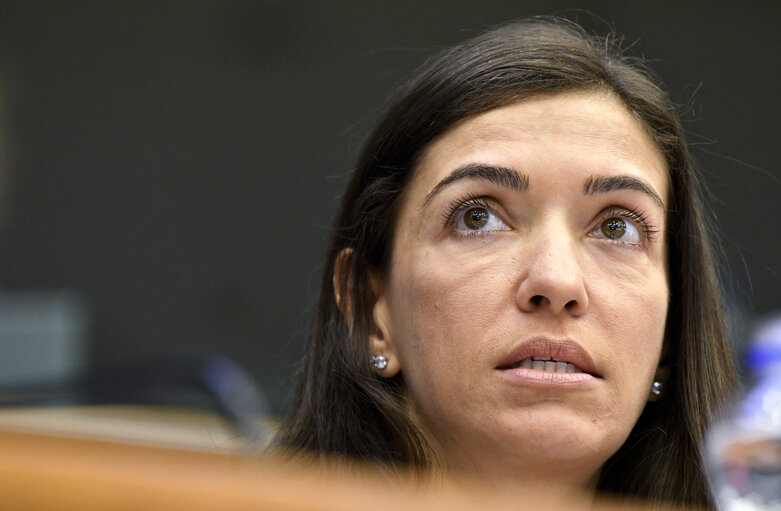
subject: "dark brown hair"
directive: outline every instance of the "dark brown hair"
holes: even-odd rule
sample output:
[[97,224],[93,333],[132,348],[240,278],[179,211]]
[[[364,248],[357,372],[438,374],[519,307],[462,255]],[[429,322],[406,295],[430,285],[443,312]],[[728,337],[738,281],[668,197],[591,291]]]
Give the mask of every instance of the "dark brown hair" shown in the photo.
[[[304,362],[294,407],[277,440],[280,446],[313,454],[375,461],[390,465],[427,467],[434,463],[433,454],[406,411],[402,375],[382,379],[371,370],[368,361],[374,299],[369,280],[370,269],[386,269],[392,248],[395,214],[401,196],[410,181],[422,150],[435,138],[464,118],[534,96],[580,90],[608,91],[628,109],[657,144],[668,164],[670,187],[667,220],[670,299],[665,335],[666,361],[673,369],[663,400],[648,404],[625,444],[605,463],[599,483],[600,489],[657,501],[702,505],[708,502],[700,454],[704,432],[720,401],[732,390],[734,374],[724,321],[722,303],[700,199],[700,190],[682,130],[673,104],[641,62],[624,55],[614,35],[599,39],[569,21],[553,18],[532,18],[503,26],[451,48],[430,61],[405,85],[364,147],[338,213],[323,276],[318,313]],[[343,301],[344,316],[337,305],[333,278],[335,264],[341,264],[340,281],[335,283]]]

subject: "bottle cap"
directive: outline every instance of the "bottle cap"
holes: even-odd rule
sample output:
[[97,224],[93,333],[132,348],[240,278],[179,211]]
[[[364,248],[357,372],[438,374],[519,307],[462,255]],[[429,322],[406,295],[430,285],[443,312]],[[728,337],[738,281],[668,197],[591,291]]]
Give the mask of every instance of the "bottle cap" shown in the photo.
[[748,367],[753,370],[763,369],[770,365],[781,363],[781,317],[777,317],[761,324],[754,334],[752,342],[746,353],[746,362]]

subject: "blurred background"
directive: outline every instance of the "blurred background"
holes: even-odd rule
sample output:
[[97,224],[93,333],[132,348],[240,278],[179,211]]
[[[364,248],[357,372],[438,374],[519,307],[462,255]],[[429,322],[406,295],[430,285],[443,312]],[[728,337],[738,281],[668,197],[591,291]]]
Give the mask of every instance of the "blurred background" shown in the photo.
[[695,155],[708,185],[724,249],[723,276],[738,343],[745,323],[781,308],[781,153],[779,139],[781,56],[781,2],[477,1],[189,1],[76,2],[0,1],[0,366],[0,384],[47,379],[135,360],[185,354],[224,354],[239,362],[260,384],[278,415],[287,406],[315,300],[329,226],[359,147],[381,112],[389,94],[431,53],[503,21],[536,14],[562,14],[604,34],[611,26],[633,43],[631,53],[648,57],[683,110]]

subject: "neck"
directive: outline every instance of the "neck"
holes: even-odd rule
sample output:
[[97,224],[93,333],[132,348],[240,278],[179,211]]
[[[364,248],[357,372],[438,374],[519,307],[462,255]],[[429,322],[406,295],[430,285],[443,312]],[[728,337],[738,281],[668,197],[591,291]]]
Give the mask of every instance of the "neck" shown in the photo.
[[527,477],[511,479],[506,477],[497,478],[480,474],[457,472],[450,472],[446,475],[441,473],[434,479],[440,482],[444,490],[455,490],[473,497],[482,495],[487,503],[496,504],[498,509],[544,509],[552,511],[591,511],[595,497],[595,486],[586,486],[569,484],[538,478]]
[[459,459],[445,459],[436,472],[445,481],[452,481],[459,485],[475,484],[484,488],[489,488],[493,494],[512,496],[516,504],[522,504],[522,508],[535,509],[538,503],[540,509],[578,511],[591,509],[595,497],[600,467],[585,466],[574,461],[562,463],[540,460],[499,459],[494,457],[487,463],[479,463],[476,456]]

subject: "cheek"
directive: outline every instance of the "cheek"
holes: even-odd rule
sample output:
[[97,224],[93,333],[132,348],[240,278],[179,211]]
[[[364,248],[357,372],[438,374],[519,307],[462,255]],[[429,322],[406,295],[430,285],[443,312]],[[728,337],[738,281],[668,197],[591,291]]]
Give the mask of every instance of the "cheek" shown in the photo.
[[[478,357],[491,346],[490,332],[495,331],[507,316],[509,285],[506,270],[493,260],[482,258],[463,258],[445,257],[434,251],[422,251],[418,254],[407,253],[394,260],[388,294],[393,338],[406,380],[411,385],[435,379],[434,384],[440,385],[472,358]],[[448,366],[452,371],[446,374]],[[463,377],[469,377],[462,370]]]
[[617,369],[628,374],[626,383],[644,386],[657,367],[662,349],[669,300],[666,280],[663,275],[650,274],[647,278],[621,281],[610,286],[610,292],[603,292],[603,309],[597,317],[602,327],[612,341],[611,350],[615,353],[614,362]]

